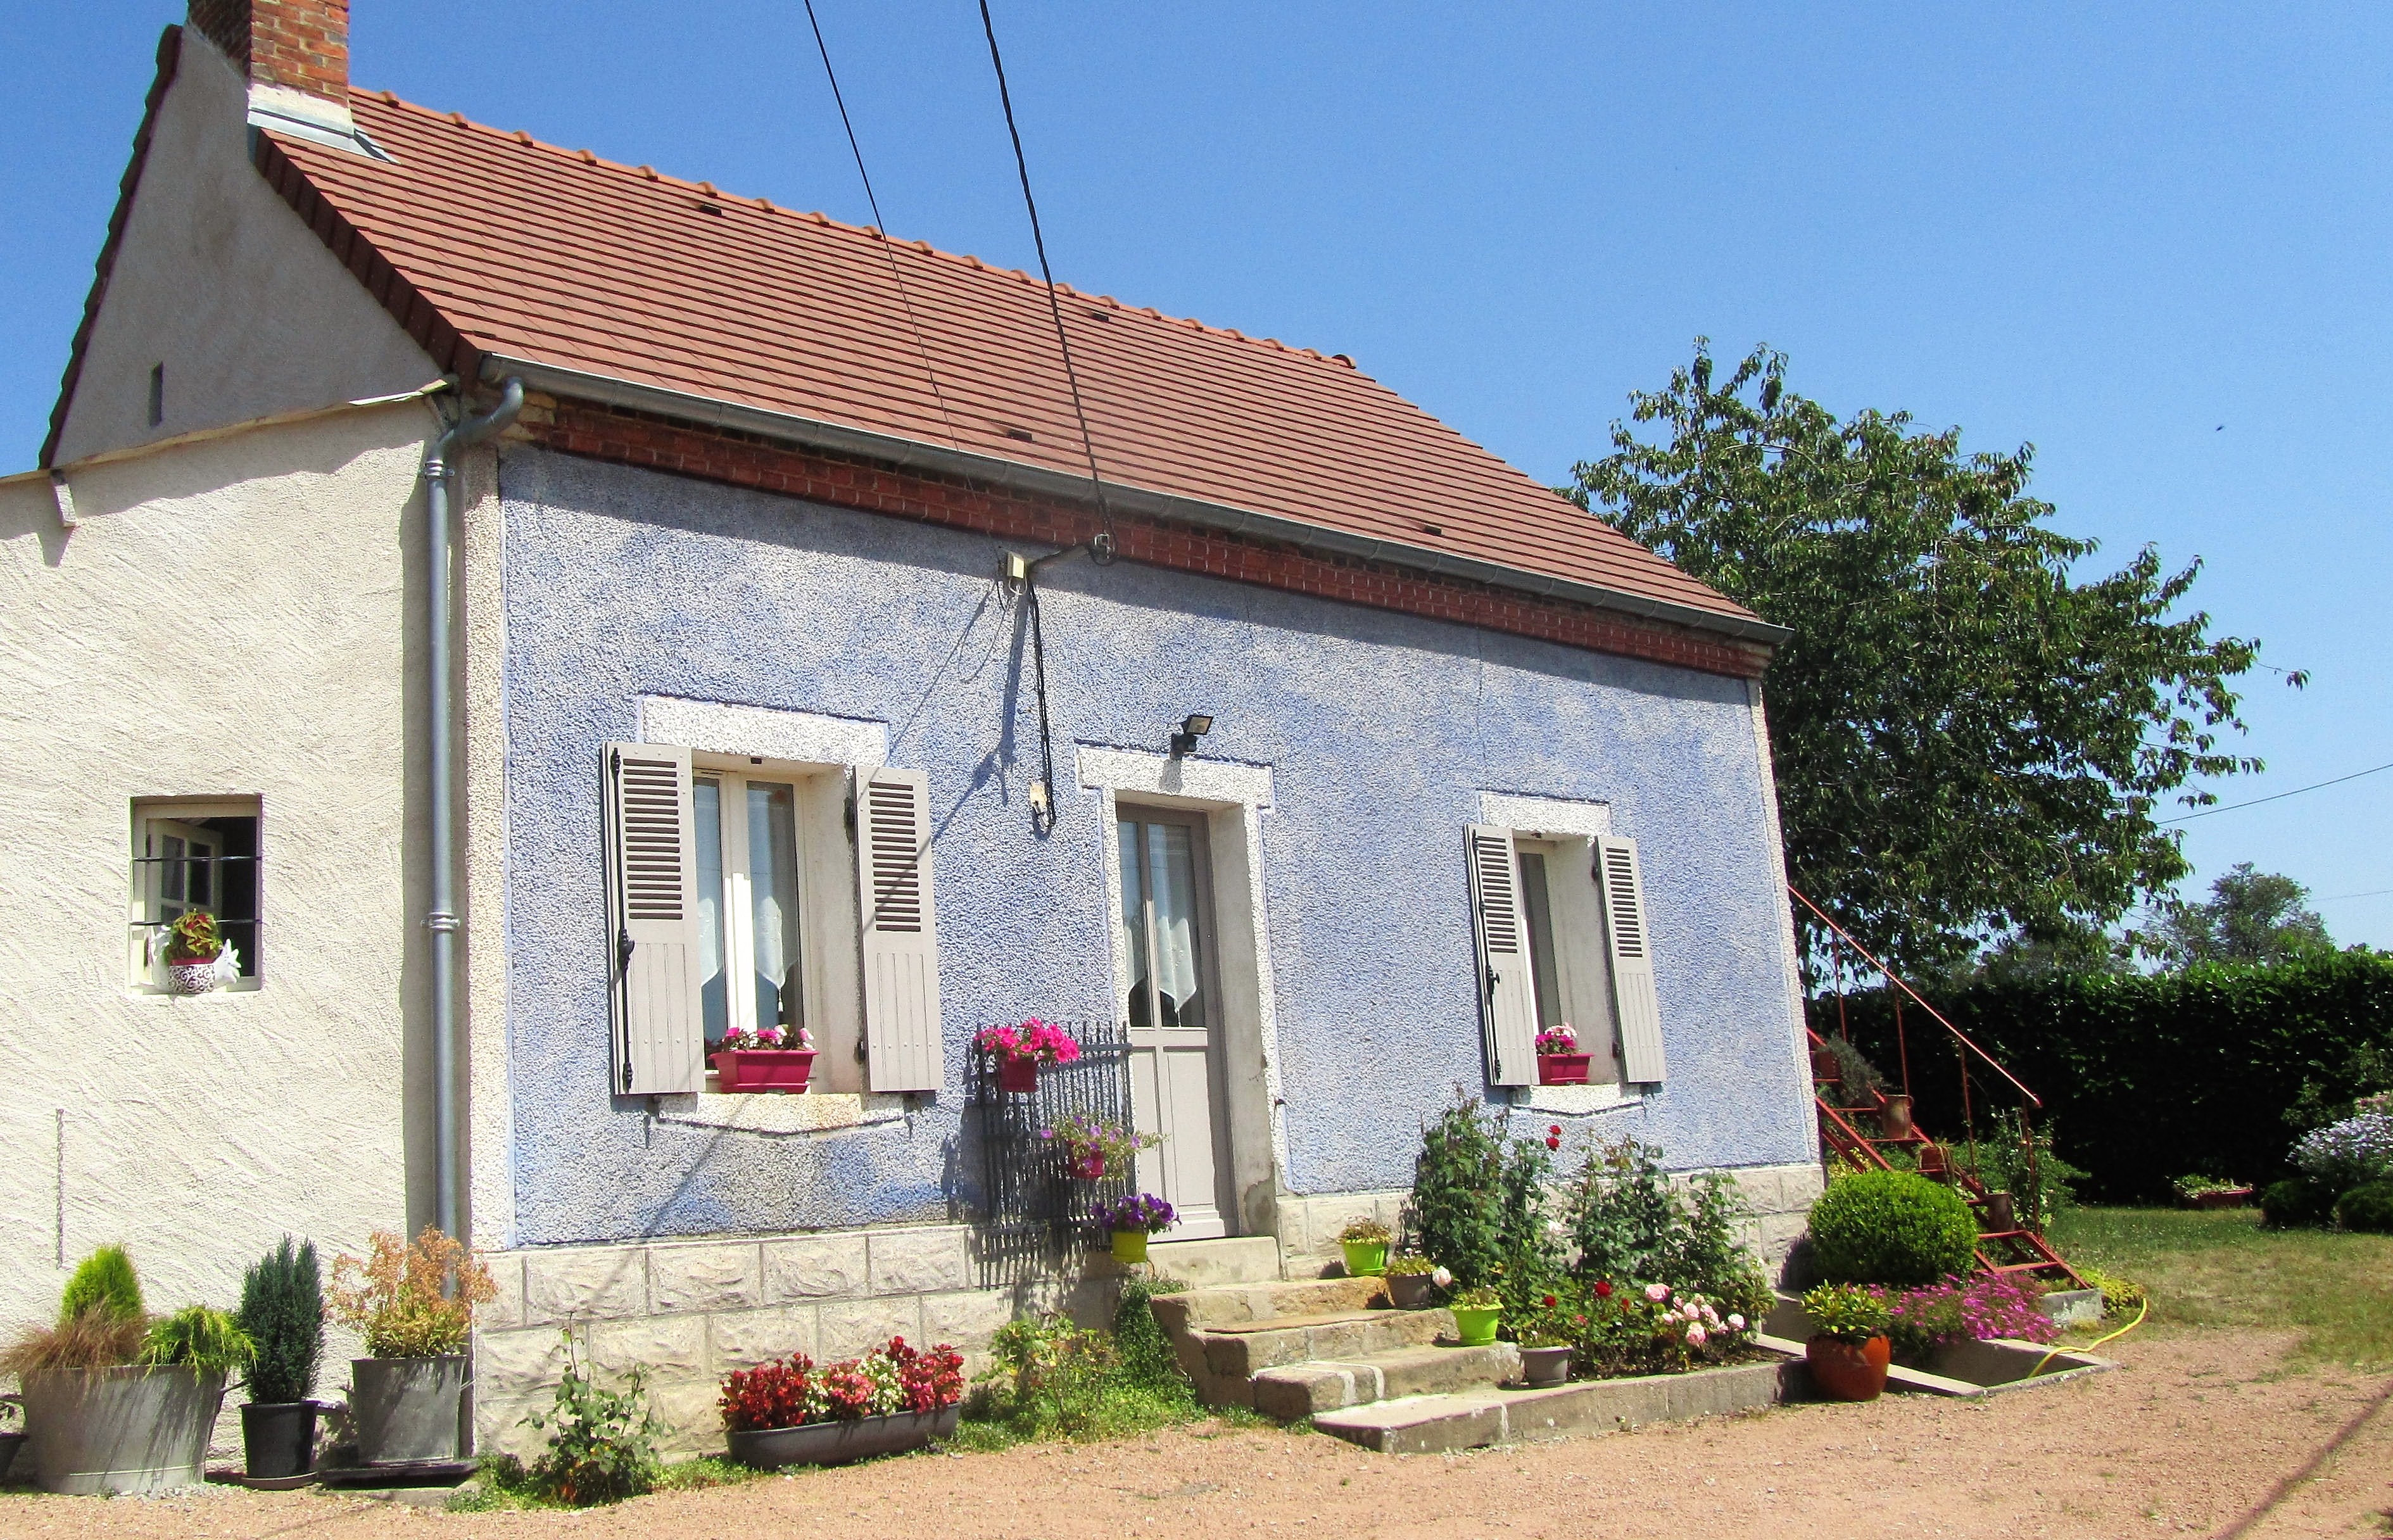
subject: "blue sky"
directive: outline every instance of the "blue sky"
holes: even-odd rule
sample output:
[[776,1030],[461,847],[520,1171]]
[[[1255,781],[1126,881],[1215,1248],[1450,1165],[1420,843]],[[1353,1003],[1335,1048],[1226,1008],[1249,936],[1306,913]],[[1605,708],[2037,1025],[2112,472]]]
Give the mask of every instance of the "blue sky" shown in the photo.
[[[1600,450],[1630,389],[1659,385],[1701,333],[1726,355],[1764,341],[1791,354],[1790,384],[1838,411],[1899,407],[1985,448],[2037,445],[2036,491],[2115,563],[2149,541],[2171,562],[2206,561],[2195,595],[2223,631],[2264,638],[2269,662],[2312,672],[2307,692],[2254,675],[2248,743],[2270,769],[2219,789],[2233,803],[2393,761],[2393,655],[2376,618],[2393,586],[2385,447],[2393,420],[2379,363],[2393,342],[2392,8],[2361,6],[2089,7],[1106,5],[994,0],[1057,276],[1129,301],[1353,356],[1365,369],[1546,481]],[[353,78],[484,122],[860,222],[869,216],[797,4],[353,0]],[[4,0],[0,169],[0,463],[33,463],[171,3],[60,7]],[[1034,260],[972,0],[817,0],[891,228],[1013,267]],[[2185,826],[2203,879],[2243,859],[2308,882],[2336,937],[2393,946],[2393,773]]]

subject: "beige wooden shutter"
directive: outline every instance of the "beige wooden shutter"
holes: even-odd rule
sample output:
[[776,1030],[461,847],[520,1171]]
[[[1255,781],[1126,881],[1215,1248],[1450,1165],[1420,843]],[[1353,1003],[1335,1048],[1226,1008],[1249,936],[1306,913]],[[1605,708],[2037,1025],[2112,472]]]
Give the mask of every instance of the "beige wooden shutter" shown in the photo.
[[859,776],[857,822],[865,1023],[870,1090],[880,1092],[941,1090],[943,1075],[941,1021],[926,777],[921,771],[883,768]]
[[1596,841],[1597,878],[1602,896],[1624,1081],[1634,1083],[1657,1083],[1664,1080],[1666,1066],[1649,934],[1635,841],[1605,838]]
[[1473,824],[1466,829],[1469,877],[1476,942],[1483,1036],[1491,1084],[1504,1087],[1536,1084],[1536,995],[1529,940],[1519,893],[1515,848],[1510,829]]
[[700,950],[690,755],[687,748],[611,742],[604,747],[603,770],[614,1091],[633,1095],[694,1092],[702,1089],[704,1046],[698,966]]

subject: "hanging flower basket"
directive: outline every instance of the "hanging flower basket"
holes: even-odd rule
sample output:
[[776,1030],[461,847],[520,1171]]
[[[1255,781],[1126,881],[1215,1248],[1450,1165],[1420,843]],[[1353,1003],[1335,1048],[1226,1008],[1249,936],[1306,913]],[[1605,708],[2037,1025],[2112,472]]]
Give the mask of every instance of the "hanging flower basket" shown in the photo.
[[974,1038],[974,1049],[996,1059],[1000,1091],[1010,1093],[1035,1093],[1039,1069],[1044,1064],[1068,1064],[1080,1057],[1080,1044],[1061,1027],[1034,1018],[1018,1024],[985,1027]]

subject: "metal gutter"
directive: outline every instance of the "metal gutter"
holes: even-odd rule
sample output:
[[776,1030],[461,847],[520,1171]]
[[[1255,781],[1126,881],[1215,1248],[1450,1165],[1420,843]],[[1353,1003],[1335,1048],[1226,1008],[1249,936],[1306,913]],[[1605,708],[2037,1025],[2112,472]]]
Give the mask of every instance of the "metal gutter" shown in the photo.
[[[963,477],[1077,503],[1089,498],[1089,477],[863,429],[501,355],[487,354],[481,369],[486,383],[518,376],[528,386],[554,395],[736,431],[804,447],[850,454],[935,474]],[[1350,533],[1298,520],[1106,481],[1106,497],[1118,510],[1279,541],[1309,549],[1380,561],[1533,595],[1554,598],[1774,647],[1792,635],[1788,628],[1516,568],[1501,564]]]

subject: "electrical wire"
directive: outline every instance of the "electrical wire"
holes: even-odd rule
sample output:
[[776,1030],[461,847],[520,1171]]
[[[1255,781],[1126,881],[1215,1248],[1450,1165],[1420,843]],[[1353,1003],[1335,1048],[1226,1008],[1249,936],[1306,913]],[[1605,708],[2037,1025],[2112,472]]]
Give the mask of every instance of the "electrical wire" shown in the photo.
[[2165,827],[2239,809],[2251,807],[2336,785],[2393,769],[2393,761],[2369,769],[2251,801],[2205,809],[2177,817],[2157,821],[2157,827]]
[[1115,560],[1118,542],[1086,411],[1035,204],[1026,157],[1018,131],[987,0],[979,0],[979,7],[1034,240],[1051,314],[1083,445],[1095,498],[1100,528],[1090,542],[1092,557],[1100,567]]
[[843,102],[843,98],[812,0],[805,0],[805,9],[873,218],[874,231],[887,257],[894,282],[952,448],[961,450],[955,424],[931,359],[925,336],[911,303],[865,163],[856,131]]
[[1033,812],[1038,832],[1043,835],[1053,829],[1059,812],[1055,785],[1040,606],[1036,581],[1026,581],[1024,594],[1032,651],[1036,698],[1040,737],[1042,805],[1034,805]]

